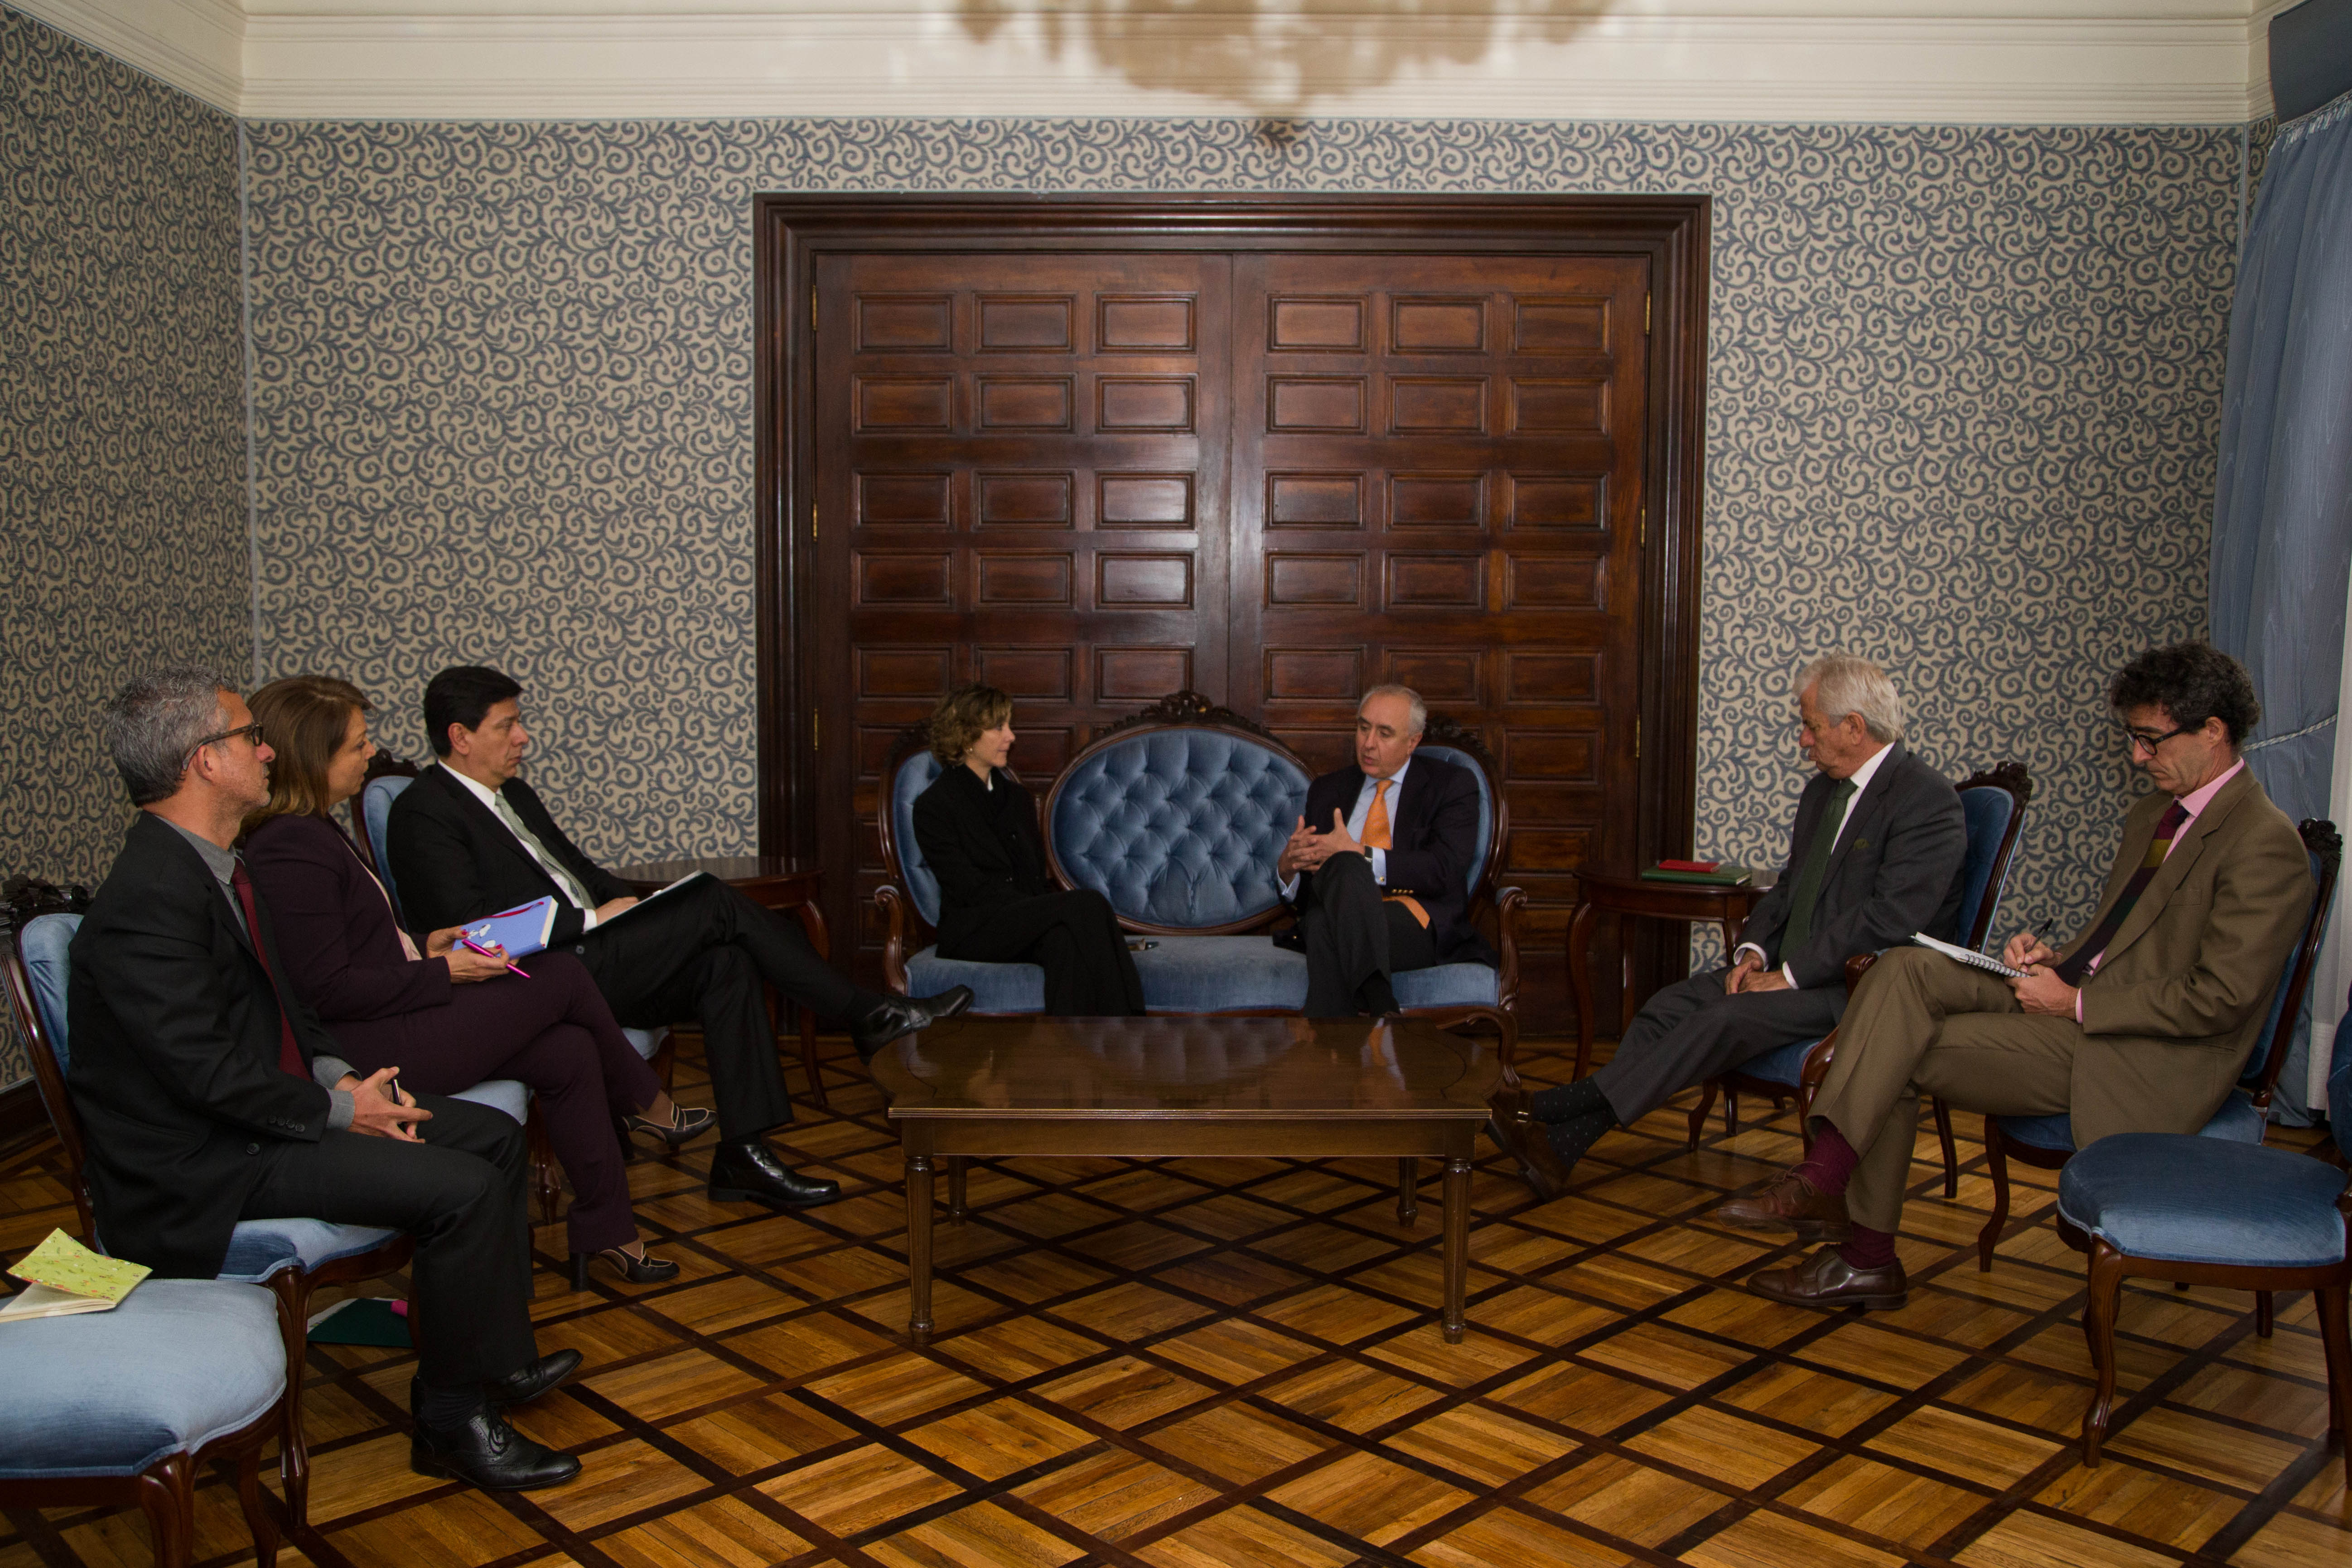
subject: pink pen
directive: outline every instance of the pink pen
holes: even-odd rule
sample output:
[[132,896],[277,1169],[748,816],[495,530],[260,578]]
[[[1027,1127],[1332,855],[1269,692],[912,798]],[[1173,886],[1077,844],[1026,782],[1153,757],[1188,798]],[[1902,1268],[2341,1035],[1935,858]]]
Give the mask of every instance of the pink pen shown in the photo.
[[526,979],[532,977],[509,960],[504,960],[501,954],[481,945],[462,935],[457,939],[458,944],[478,954],[502,960],[508,970]]

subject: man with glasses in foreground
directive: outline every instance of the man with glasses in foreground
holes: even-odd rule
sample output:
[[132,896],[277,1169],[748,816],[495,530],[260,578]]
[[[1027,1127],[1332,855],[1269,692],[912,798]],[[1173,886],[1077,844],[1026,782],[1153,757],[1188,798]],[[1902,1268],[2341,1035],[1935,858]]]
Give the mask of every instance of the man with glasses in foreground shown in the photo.
[[2029,1117],[2071,1113],[2077,1149],[2119,1131],[2196,1132],[2218,1109],[2240,1077],[2315,890],[2298,832],[2246,769],[2238,750],[2262,711],[2247,673],[2231,658],[2198,640],[2146,651],[2116,674],[2108,691],[2131,762],[2158,786],[2127,813],[2119,852],[2090,928],[2059,951],[2025,933],[2010,940],[2002,958],[2024,975],[2005,979],[1920,948],[1890,948],[1866,973],[1839,1028],[1834,1062],[1811,1110],[1815,1145],[1801,1165],[1715,1212],[1721,1223],[1830,1242],[1797,1267],[1759,1271],[1749,1288],[1774,1301],[1827,1309],[1901,1307],[1908,1286],[1895,1247],[1922,1093],[1986,1115]]
[[214,1278],[240,1219],[306,1218],[404,1231],[413,1237],[419,1377],[412,1386],[414,1469],[499,1490],[558,1485],[578,1476],[580,1462],[513,1430],[499,1412],[551,1390],[581,1363],[576,1350],[538,1357],[529,1313],[532,1291],[524,1198],[528,1148],[520,1124],[492,1108],[400,1091],[393,1067],[362,1079],[336,1056],[334,1039],[289,986],[270,919],[234,847],[246,815],[268,801],[270,752],[243,700],[205,670],[170,668],[131,681],[105,710],[105,743],[140,812],[71,944],[68,995],[70,1096],[89,1138],[84,1176],[108,1250],[170,1278]]

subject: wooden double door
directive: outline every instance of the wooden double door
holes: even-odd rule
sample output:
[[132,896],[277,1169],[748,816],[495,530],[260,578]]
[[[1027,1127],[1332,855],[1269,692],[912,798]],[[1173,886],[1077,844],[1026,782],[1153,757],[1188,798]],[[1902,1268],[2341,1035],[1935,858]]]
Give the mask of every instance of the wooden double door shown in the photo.
[[1194,689],[1263,724],[1321,770],[1348,761],[1355,703],[1370,685],[1400,680],[1482,736],[1501,766],[1514,831],[1503,875],[1530,890],[1539,931],[1559,928],[1580,864],[1630,864],[1643,833],[1641,742],[1651,605],[1643,558],[1657,464],[1653,373],[1657,258],[1636,251],[1273,250],[1255,244],[1118,247],[1094,237],[1081,248],[813,248],[803,261],[809,308],[772,468],[797,628],[777,682],[795,713],[776,725],[781,752],[805,714],[804,774],[788,811],[826,868],[835,930],[878,952],[869,895],[884,874],[872,823],[889,752],[950,686],[985,680],[1015,699],[1015,767],[1042,789],[1101,727],[1178,689]]

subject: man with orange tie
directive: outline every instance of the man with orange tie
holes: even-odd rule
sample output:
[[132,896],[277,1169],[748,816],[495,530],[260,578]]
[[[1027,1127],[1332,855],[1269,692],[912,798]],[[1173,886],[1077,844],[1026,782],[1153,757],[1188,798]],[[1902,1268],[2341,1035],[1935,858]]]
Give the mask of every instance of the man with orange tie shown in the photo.
[[1309,963],[1306,1015],[1317,1018],[1398,1012],[1390,977],[1398,972],[1463,961],[1495,964],[1497,955],[1468,922],[1468,871],[1477,849],[1478,795],[1476,781],[1461,768],[1434,759],[1413,760],[1426,723],[1426,707],[1417,693],[1402,685],[1382,685],[1366,693],[1358,709],[1355,765],[1317,778],[1308,790],[1303,812],[1276,864],[1282,895],[1298,915],[1298,937]]

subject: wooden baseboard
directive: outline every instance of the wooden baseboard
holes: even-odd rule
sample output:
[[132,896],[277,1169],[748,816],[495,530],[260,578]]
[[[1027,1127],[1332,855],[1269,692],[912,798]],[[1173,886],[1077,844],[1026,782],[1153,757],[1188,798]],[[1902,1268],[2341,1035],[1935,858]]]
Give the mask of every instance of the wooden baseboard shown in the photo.
[[35,1082],[29,1079],[0,1092],[0,1155],[12,1154],[22,1145],[51,1133],[50,1123]]

